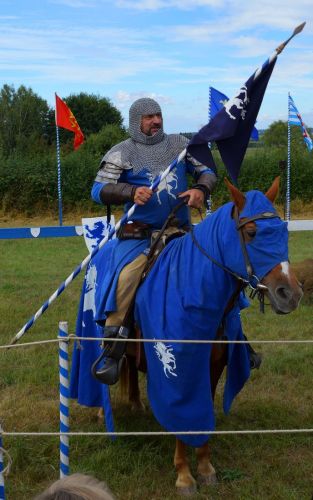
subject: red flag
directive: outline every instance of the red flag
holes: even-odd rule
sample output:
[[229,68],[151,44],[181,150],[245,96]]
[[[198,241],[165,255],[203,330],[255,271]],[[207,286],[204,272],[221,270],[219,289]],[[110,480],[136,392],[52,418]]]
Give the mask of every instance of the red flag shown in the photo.
[[55,94],[56,98],[56,111],[55,115],[56,121],[56,125],[63,128],[67,129],[75,134],[74,139],[74,149],[77,149],[84,141],[84,136],[79,126],[77,121],[72,112],[65,102]]

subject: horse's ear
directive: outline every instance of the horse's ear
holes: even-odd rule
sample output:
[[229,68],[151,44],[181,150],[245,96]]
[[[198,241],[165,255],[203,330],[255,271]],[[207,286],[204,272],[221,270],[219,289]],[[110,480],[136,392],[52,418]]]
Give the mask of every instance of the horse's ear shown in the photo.
[[224,178],[224,181],[230,193],[231,197],[235,204],[238,208],[239,212],[243,209],[246,200],[244,194],[237,188],[226,178]]
[[265,194],[266,197],[273,203],[275,200],[277,196],[279,191],[280,177],[281,176],[277,176],[274,180],[272,185],[269,189]]

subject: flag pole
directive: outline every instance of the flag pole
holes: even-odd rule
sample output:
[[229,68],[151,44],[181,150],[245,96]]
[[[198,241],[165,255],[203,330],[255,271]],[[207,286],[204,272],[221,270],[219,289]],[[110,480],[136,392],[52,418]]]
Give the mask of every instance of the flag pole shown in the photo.
[[[63,219],[62,208],[62,201],[61,180],[61,169],[60,150],[59,129],[57,125],[57,106],[55,106],[55,112],[56,134],[56,139],[57,161],[57,168],[58,190],[58,203],[59,221],[59,225],[62,226]],[[56,92],[55,94],[55,99],[56,97]]]
[[288,131],[287,152],[287,175],[286,196],[286,220],[290,222],[290,181],[291,159],[291,136],[290,115],[290,92],[288,92]]
[[[211,193],[208,198],[206,203],[207,203],[206,215],[211,215],[212,211],[212,200]],[[211,118],[211,86],[209,86],[209,90],[208,107],[208,123],[210,122]],[[208,146],[211,150],[211,144],[209,141]]]

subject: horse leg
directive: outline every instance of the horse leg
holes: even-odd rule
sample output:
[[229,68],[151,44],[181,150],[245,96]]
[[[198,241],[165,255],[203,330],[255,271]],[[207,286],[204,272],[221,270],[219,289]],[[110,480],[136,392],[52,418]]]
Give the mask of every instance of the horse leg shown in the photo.
[[203,445],[196,449],[196,453],[198,464],[197,470],[198,474],[198,480],[200,484],[206,484],[204,485],[213,484],[217,483],[216,473],[214,468],[210,462],[210,456],[209,445],[208,441]]
[[[215,470],[210,461],[209,443],[207,442],[196,450],[197,461],[198,463],[197,470],[199,483],[207,485],[216,483],[217,481]],[[211,352],[210,369],[211,388],[212,398],[214,400],[217,385],[221,375],[227,363],[227,345],[214,345]]]
[[210,372],[211,388],[211,392],[213,400],[214,400],[216,389],[218,382],[227,363],[228,348],[226,344],[221,345],[215,344],[212,348],[210,364]]
[[188,461],[186,453],[186,445],[180,440],[176,438],[176,444],[174,460],[174,465],[176,469],[177,473],[176,487],[178,492],[183,495],[192,495],[196,490],[196,481],[192,476],[190,470]]
[[145,410],[145,407],[140,397],[140,393],[138,375],[138,370],[136,364],[136,359],[132,356],[128,356],[129,383],[128,390],[129,401],[131,405],[131,411],[141,410]]

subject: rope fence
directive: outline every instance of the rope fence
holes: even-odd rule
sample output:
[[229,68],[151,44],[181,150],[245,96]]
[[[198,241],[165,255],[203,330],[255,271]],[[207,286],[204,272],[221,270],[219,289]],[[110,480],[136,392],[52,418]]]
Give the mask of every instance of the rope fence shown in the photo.
[[[2,437],[59,437],[60,443],[60,478],[69,474],[69,438],[85,436],[92,437],[117,437],[164,436],[205,435],[209,436],[220,435],[254,435],[291,434],[308,434],[313,433],[313,428],[275,429],[217,430],[190,431],[190,430],[176,432],[160,431],[104,432],[73,432],[69,430],[69,359],[68,350],[70,341],[87,341],[102,342],[100,337],[80,337],[73,334],[68,334],[68,322],[59,322],[59,333],[56,339],[41,340],[19,344],[0,345],[0,350],[8,350],[14,348],[26,347],[59,343],[59,377],[60,383],[59,387],[60,405],[60,432],[53,432],[4,431],[0,424],[0,500],[5,500],[4,476],[8,474],[11,467],[11,457],[3,447],[2,442]],[[152,343],[160,342],[165,343],[204,344],[313,344],[313,339],[296,339],[238,340],[203,340],[151,339],[127,339],[105,338],[106,341]],[[7,467],[4,467],[4,456],[6,456],[8,463]]]
[[[106,336],[105,341],[136,343],[169,343],[192,344],[313,344],[313,339],[278,339],[236,340],[195,340],[159,339],[123,339],[107,337]],[[35,346],[48,344],[59,343],[62,337],[57,337],[56,339],[42,340],[24,343],[22,344],[16,344],[0,345],[0,350],[8,350],[17,348]],[[70,333],[66,341],[79,341],[83,340],[89,341],[102,342],[103,339],[99,337],[80,337]]]
[[170,432],[166,431],[133,431],[128,432],[124,431],[116,432],[77,432],[20,432],[2,432],[2,436],[15,437],[30,437],[43,436],[48,437],[71,436],[79,437],[80,436],[104,436],[108,437],[123,436],[163,436],[196,435],[230,435],[235,434],[239,435],[250,434],[271,434],[302,433],[313,433],[313,428],[303,428],[299,429],[267,429],[245,430],[235,430],[213,431],[174,431]]

